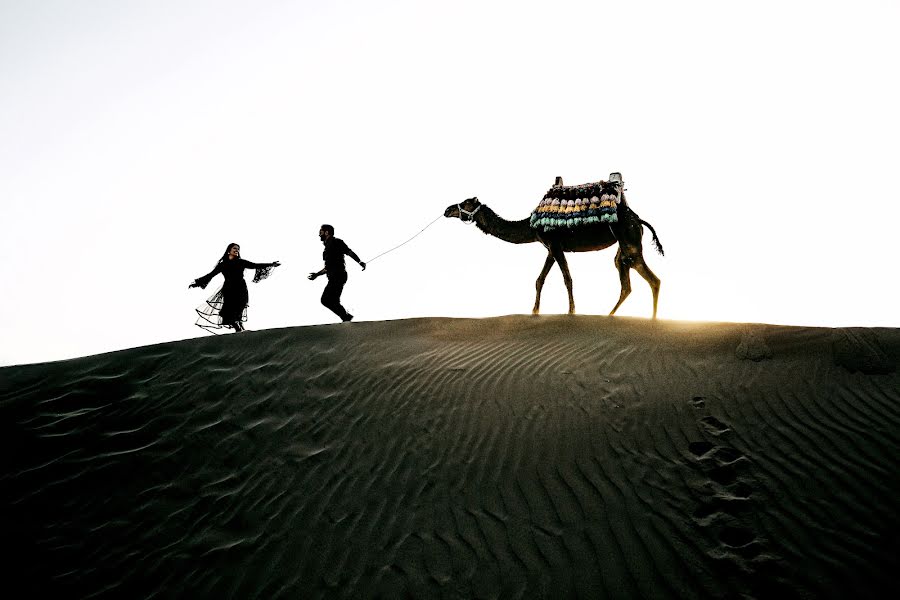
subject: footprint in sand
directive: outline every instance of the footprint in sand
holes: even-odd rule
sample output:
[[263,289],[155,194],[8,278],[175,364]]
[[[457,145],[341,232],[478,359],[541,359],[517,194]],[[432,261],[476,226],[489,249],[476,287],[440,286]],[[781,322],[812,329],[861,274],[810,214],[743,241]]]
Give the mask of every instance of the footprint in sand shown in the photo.
[[743,454],[733,448],[727,447],[718,447],[715,451],[713,457],[721,464],[725,465],[732,464],[744,457]]
[[[750,463],[747,457],[737,449],[705,440],[688,442],[688,450],[696,459],[696,468],[703,472],[705,483],[701,488],[701,493],[704,497],[691,516],[700,528],[709,532],[710,554],[720,558],[738,563],[745,569],[754,569],[764,551],[764,544],[749,525],[749,518],[756,506],[752,499],[753,479],[746,471]],[[698,422],[704,432],[717,437],[731,430],[730,426],[714,417],[708,415],[700,418]],[[691,405],[698,409],[706,408],[702,396],[691,399]]]
[[[726,500],[744,501],[749,499],[752,490],[751,486],[740,480],[738,470],[748,462],[745,456],[738,450],[729,446],[719,446],[708,440],[689,442],[688,449],[697,459],[708,480],[725,488],[718,496]],[[730,426],[713,416],[707,415],[699,418],[698,423],[705,432],[717,437],[732,430]],[[693,407],[699,410],[705,409],[705,398],[701,396],[694,396],[690,402]],[[700,513],[713,514],[703,507]]]
[[700,419],[700,422],[704,429],[713,435],[717,436],[730,431],[730,427],[713,416],[707,416]]
[[[710,480],[722,486],[728,486],[732,484],[738,484],[738,468],[745,456],[736,449],[725,446],[716,446],[712,443],[707,441],[689,442],[689,451],[700,460]],[[746,490],[746,484],[741,484],[742,497],[746,498],[749,494]]]
[[752,488],[749,484],[739,481],[729,488],[729,492],[732,497],[739,500],[745,500],[750,498],[752,492]]
[[689,449],[691,453],[698,457],[704,456],[710,452],[715,446],[711,442],[705,441],[698,442],[689,442]]
[[721,465],[726,465],[733,464],[745,456],[735,449],[730,447],[716,446],[712,443],[708,441],[702,441],[698,442],[689,442],[689,451],[696,456],[701,457],[705,456],[709,454]]
[[744,558],[754,558],[762,552],[762,548],[753,531],[741,526],[729,525],[722,528],[718,536],[719,541],[725,546]]
[[727,486],[736,483],[738,476],[736,469],[731,465],[720,465],[710,469],[709,476],[711,480],[723,486]]

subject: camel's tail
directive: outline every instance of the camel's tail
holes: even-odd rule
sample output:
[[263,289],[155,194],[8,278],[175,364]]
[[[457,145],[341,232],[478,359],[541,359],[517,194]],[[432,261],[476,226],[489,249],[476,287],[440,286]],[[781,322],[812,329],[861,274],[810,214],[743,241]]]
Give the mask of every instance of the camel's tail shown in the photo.
[[639,222],[650,230],[652,234],[652,240],[654,245],[656,249],[659,254],[664,256],[664,251],[660,241],[653,227],[647,222],[639,218],[638,217]]

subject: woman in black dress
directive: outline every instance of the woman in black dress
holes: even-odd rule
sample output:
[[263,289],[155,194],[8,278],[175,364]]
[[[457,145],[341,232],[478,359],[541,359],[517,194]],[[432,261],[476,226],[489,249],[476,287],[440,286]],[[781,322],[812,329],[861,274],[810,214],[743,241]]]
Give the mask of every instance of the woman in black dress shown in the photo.
[[188,288],[198,287],[205,289],[215,274],[222,273],[224,280],[223,286],[206,301],[204,305],[196,309],[199,315],[196,325],[206,329],[232,328],[236,333],[244,330],[242,322],[247,320],[248,290],[243,275],[244,269],[255,269],[254,282],[258,282],[266,278],[274,267],[281,266],[279,261],[258,264],[240,258],[240,245],[231,242],[213,270],[205,276],[196,279]]

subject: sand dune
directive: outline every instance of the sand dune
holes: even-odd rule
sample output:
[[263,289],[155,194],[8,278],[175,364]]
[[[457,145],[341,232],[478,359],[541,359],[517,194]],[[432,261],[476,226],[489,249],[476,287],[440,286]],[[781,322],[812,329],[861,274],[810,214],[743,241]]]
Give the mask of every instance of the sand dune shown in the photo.
[[60,597],[359,598],[769,598],[778,592],[801,598],[882,597],[895,588],[900,559],[900,331],[663,322],[609,317],[513,316],[489,319],[422,319],[292,328],[184,341],[59,362],[0,369],[3,526],[8,587],[55,593]]

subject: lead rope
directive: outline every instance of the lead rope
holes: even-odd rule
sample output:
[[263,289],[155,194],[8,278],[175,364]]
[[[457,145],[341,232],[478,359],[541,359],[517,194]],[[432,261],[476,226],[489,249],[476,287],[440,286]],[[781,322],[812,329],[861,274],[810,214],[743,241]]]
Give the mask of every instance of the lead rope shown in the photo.
[[373,258],[366,262],[367,265],[384,255],[389,253],[401,247],[414,239],[445,215],[441,214],[413,236],[404,242],[390,249],[385,251]]

